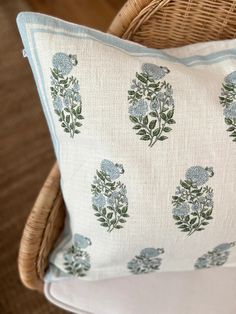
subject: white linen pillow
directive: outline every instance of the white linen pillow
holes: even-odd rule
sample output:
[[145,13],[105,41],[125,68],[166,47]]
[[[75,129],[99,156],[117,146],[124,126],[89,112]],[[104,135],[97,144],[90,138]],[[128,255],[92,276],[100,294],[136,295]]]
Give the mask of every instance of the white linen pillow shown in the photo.
[[236,40],[230,40],[196,44],[183,47],[163,50],[152,49],[91,29],[37,13],[20,13],[17,20],[25,51],[31,65],[53,142],[61,173],[61,187],[68,213],[65,231],[50,258],[51,267],[47,276],[48,280],[60,279],[73,275],[89,280],[93,280],[160,271],[187,271],[223,265],[229,267],[236,267],[236,217],[235,213],[236,135]]

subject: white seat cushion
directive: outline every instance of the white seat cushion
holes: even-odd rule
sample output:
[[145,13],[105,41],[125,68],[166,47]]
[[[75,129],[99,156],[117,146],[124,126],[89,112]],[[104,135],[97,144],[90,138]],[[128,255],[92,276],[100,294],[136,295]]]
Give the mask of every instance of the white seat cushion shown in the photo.
[[91,282],[79,280],[74,278],[45,284],[45,293],[47,298],[53,303],[71,312],[82,314],[170,314],[236,314],[236,268],[226,268],[215,268],[194,272],[181,272],[159,273],[125,277],[116,279]]

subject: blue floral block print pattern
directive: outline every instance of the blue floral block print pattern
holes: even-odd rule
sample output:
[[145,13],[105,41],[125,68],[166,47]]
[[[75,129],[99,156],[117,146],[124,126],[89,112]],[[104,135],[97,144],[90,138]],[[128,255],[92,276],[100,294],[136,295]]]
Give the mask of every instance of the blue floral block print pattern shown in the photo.
[[212,268],[210,267],[220,266],[224,265],[227,261],[228,258],[230,254],[230,251],[229,251],[231,247],[235,246],[235,242],[230,242],[232,243],[223,243],[217,246],[211,251],[209,251],[205,254],[198,258],[194,265],[195,269]]
[[204,168],[200,166],[193,166],[187,170],[185,176],[186,180],[180,180],[180,185],[176,189],[175,195],[172,198],[172,203],[174,206],[172,210],[173,217],[177,226],[182,232],[186,232],[188,236],[192,235],[196,231],[200,231],[204,230],[205,226],[208,225],[210,220],[213,219],[212,214],[214,204],[213,199],[213,189],[206,185],[207,181],[214,175],[213,168],[209,167]]
[[232,138],[233,142],[236,142],[236,70],[225,77],[224,82],[222,85],[220,100],[220,102],[223,106],[224,110],[223,112],[225,117],[225,122],[228,126],[227,130]]
[[86,275],[86,273],[90,268],[91,267],[90,262],[90,258],[89,254],[85,251],[86,248],[92,244],[89,238],[83,236],[79,234],[75,234],[73,239],[73,243],[71,247],[66,250],[64,254],[64,267],[67,273],[68,273],[74,276],[82,277]]
[[108,233],[115,229],[121,229],[129,216],[127,212],[128,212],[128,205],[127,190],[125,185],[118,180],[120,176],[124,173],[124,169],[122,164],[118,164],[106,159],[101,161],[100,170],[97,170],[93,182],[91,191],[93,196],[92,199],[92,206],[95,211],[95,215],[100,223],[100,225],[107,228]]
[[140,73],[136,72],[136,77],[132,82],[130,90],[128,92],[128,101],[130,105],[128,111],[131,122],[135,124],[133,127],[137,135],[141,136],[140,139],[149,142],[148,146],[152,147],[157,141],[163,141],[167,139],[167,134],[173,129],[169,126],[175,123],[174,118],[173,120],[175,106],[173,96],[173,90],[171,85],[165,81],[159,81],[163,78],[170,72],[168,68],[148,63],[144,63],[142,66],[142,70]]
[[159,270],[162,260],[159,256],[164,253],[164,249],[162,248],[146,248],[141,251],[139,255],[136,255],[130,262],[129,261],[127,266],[130,271],[134,274],[138,274],[149,273],[154,271]]
[[85,118],[81,115],[82,109],[82,104],[81,97],[79,92],[80,88],[78,80],[74,77],[68,75],[72,70],[74,66],[77,66],[77,59],[76,55],[68,55],[61,52],[55,53],[52,59],[51,78],[51,95],[53,102],[54,111],[58,115],[61,126],[66,133],[69,133],[71,138],[76,134],[80,133],[79,129],[82,125],[81,120]]

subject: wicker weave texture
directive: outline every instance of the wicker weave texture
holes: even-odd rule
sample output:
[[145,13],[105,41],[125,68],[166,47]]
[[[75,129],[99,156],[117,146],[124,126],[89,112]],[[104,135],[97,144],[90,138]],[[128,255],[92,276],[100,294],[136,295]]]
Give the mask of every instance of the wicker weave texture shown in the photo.
[[[236,37],[236,0],[167,0],[137,1],[131,0],[130,4],[136,11],[136,16],[130,15],[130,20],[128,19],[125,6],[120,12],[110,27],[112,34],[117,29],[116,34],[126,39],[140,43],[149,47],[158,48],[176,47],[192,43],[206,41],[232,38]],[[138,7],[134,5],[135,1],[139,3]],[[140,2],[147,4],[142,7]]]
[[[232,38],[236,38],[236,0],[135,0],[129,0],[124,6],[115,18],[108,31],[117,36],[137,42],[149,47],[162,48],[174,47],[196,42]],[[34,289],[42,291],[43,285],[43,276],[47,267],[48,261],[48,256],[54,245],[64,224],[65,214],[65,210],[59,184],[60,178],[58,167],[55,165],[41,190],[26,224],[22,238],[19,255],[19,270],[22,281],[28,288]]]
[[43,291],[43,279],[46,268],[47,268],[49,252],[52,250],[53,246],[60,234],[64,225],[65,215],[65,209],[63,200],[60,189],[60,176],[57,164],[55,164],[51,171],[42,188],[26,223],[21,241],[18,260],[19,273],[22,281],[27,288]]

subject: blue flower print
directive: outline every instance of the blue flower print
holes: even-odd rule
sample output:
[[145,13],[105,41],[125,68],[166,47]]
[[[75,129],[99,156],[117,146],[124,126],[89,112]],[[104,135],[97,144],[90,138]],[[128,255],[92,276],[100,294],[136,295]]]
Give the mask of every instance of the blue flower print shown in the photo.
[[129,105],[128,112],[130,121],[134,124],[133,128],[142,141],[147,141],[149,147],[153,147],[157,141],[165,141],[168,137],[168,133],[172,130],[171,125],[176,123],[174,119],[173,119],[175,107],[173,96],[173,90],[171,85],[165,81],[161,80],[170,72],[168,68],[149,63],[144,63],[141,68],[141,73],[136,72],[136,78],[132,80],[130,88],[128,91],[128,99]]
[[200,204],[199,200],[198,200],[193,203],[191,208],[193,212],[197,212],[201,210],[201,202]]
[[141,100],[134,103],[133,104],[133,105],[129,107],[129,114],[132,116],[137,117],[141,117],[145,116],[148,110],[148,106],[146,101],[142,100]]
[[59,53],[54,54],[52,61],[53,67],[59,71],[62,75],[68,75],[71,71],[73,67],[73,66],[77,64],[77,60],[76,56],[67,55],[67,54],[59,52]]
[[104,159],[101,163],[100,170],[96,170],[96,175],[94,178],[91,190],[93,196],[92,199],[92,206],[95,212],[95,215],[101,226],[106,228],[108,232],[110,232],[116,229],[121,229],[129,216],[127,212],[128,212],[128,205],[127,190],[125,185],[118,180],[120,176],[124,173],[124,169],[122,164],[114,163],[110,160]]
[[218,252],[223,251],[224,251],[228,250],[235,245],[235,242],[230,242],[232,243],[223,243],[219,245],[218,245],[213,249],[216,251],[220,251]]
[[213,209],[214,205],[213,196],[213,189],[206,185],[204,185],[214,174],[213,168],[211,167],[191,166],[186,172],[185,176],[186,180],[180,180],[180,185],[176,189],[175,195],[172,198],[172,203],[174,206],[172,210],[172,214],[174,219],[177,226],[182,232],[186,232],[188,236],[192,235],[195,231],[202,231],[208,225],[210,220],[213,219],[212,214]]
[[172,97],[168,99],[167,102],[166,102],[168,106],[174,108],[175,105],[174,100]]
[[112,161],[104,159],[101,163],[101,170],[105,172],[108,177],[112,180],[115,180],[119,178],[120,176],[124,171],[123,166],[118,164],[114,164]]
[[224,81],[229,84],[233,84],[236,85],[236,71],[235,71],[231,73],[225,77]]
[[73,101],[74,96],[74,92],[73,90],[68,88],[65,92],[64,94],[64,98],[63,96],[64,103],[66,107],[69,107],[70,105]]
[[92,244],[89,238],[83,236],[79,234],[75,234],[74,237],[72,246],[67,249],[64,253],[63,258],[64,256],[64,267],[66,272],[74,276],[78,276],[81,277],[85,276],[87,272],[90,268],[91,267],[90,262],[90,258],[89,254],[85,251],[86,248]]
[[58,115],[59,121],[65,133],[69,133],[71,138],[73,138],[75,134],[79,134],[80,132],[79,128],[82,126],[81,120],[85,118],[82,115],[82,104],[81,97],[79,93],[80,88],[78,80],[73,76],[67,76],[73,69],[78,63],[76,55],[69,55],[59,52],[54,54],[52,58],[51,79],[51,88],[50,86],[52,100],[53,102],[54,112]]
[[106,206],[106,199],[104,195],[100,193],[100,194],[97,195],[92,198],[93,205],[94,205],[99,208],[102,208]]
[[187,202],[183,202],[185,203],[182,203],[173,208],[173,215],[179,216],[181,217],[185,217],[189,214],[190,210],[190,206],[189,205]]
[[142,250],[141,249],[140,256],[141,256],[145,258],[150,258],[159,256],[159,255],[164,253],[164,250],[159,248],[158,249],[154,248],[146,248]]
[[158,101],[163,101],[165,98],[165,96],[171,96],[173,93],[174,92],[170,93],[170,89],[172,92],[172,88],[170,87],[168,88],[167,88],[165,93],[162,92],[158,92],[155,99],[160,100]]
[[55,109],[61,112],[63,107],[63,104],[61,98],[58,96],[56,96],[53,102],[53,105]]
[[173,95],[173,91],[172,86],[168,86],[166,90],[165,94],[170,97],[169,100],[173,100],[173,98],[171,96]]
[[224,107],[223,112],[225,120],[226,125],[228,126],[227,131],[229,132],[231,139],[232,137],[233,142],[236,142],[236,71],[234,71],[226,76],[222,85],[221,94],[219,98],[220,100],[220,104]]
[[227,261],[228,258],[230,254],[230,250],[234,245],[235,247],[235,242],[232,242],[228,243],[223,243],[215,247],[213,250],[209,251],[205,254],[198,258],[196,262],[195,263],[194,268],[197,269],[209,268],[224,265]]
[[158,110],[160,107],[161,103],[159,99],[153,99],[150,103],[150,109],[153,110]]
[[140,254],[135,256],[127,265],[128,269],[134,274],[138,274],[149,273],[154,271],[159,270],[162,260],[159,256],[164,253],[164,249],[162,248],[157,248],[159,249],[153,248],[146,248],[142,250],[141,250]]
[[226,106],[224,109],[224,114],[225,118],[232,119],[236,119],[236,102],[231,103],[227,108]]
[[73,86],[74,93],[75,92],[79,92],[80,91],[80,87],[77,81]]
[[120,195],[118,191],[114,191],[116,192],[112,192],[110,196],[107,200],[109,205],[113,206],[115,204],[116,200],[120,199],[119,198],[119,194]]
[[210,169],[206,169],[200,166],[194,166],[190,168],[189,168],[186,173],[186,179],[191,181],[199,186],[203,185],[204,184],[208,181],[209,177],[211,174],[212,173],[208,170]]
[[91,246],[91,242],[90,239],[79,234],[75,234],[74,237],[74,245],[77,247],[81,247],[79,248],[84,249],[87,248],[90,244]]
[[154,80],[159,80],[164,77],[164,76],[170,72],[168,68],[166,67],[158,66],[154,64],[148,63],[146,63],[142,65],[142,71],[148,75],[148,76]]

